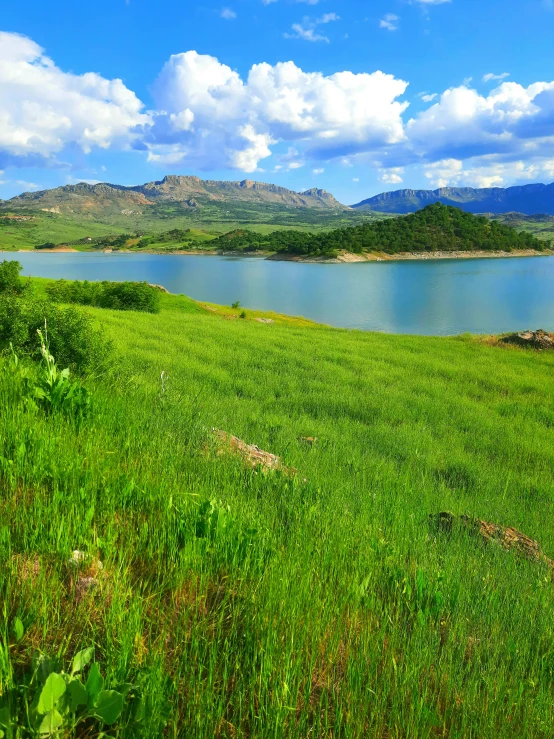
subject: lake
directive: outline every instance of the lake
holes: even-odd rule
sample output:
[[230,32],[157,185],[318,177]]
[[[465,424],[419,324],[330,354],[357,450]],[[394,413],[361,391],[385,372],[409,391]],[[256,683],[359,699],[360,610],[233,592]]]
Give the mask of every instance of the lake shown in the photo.
[[237,300],[245,307],[298,315],[335,326],[375,331],[432,335],[449,335],[463,333],[497,333],[533,328],[554,329],[554,257],[545,257],[375,262],[347,264],[312,264],[217,256],[83,253],[4,253],[0,259],[17,259],[22,263],[25,275],[55,278],[99,280],[142,280],[165,286],[171,293],[183,293],[195,299],[228,305]]

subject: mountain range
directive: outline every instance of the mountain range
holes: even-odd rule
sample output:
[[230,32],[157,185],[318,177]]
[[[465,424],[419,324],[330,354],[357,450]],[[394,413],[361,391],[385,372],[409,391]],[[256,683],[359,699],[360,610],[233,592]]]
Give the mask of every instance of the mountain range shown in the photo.
[[326,191],[315,188],[299,193],[274,185],[245,180],[238,182],[203,180],[194,176],[168,175],[161,180],[137,186],[126,186],[104,183],[92,184],[82,183],[33,192],[26,192],[7,201],[0,201],[2,208],[25,208],[38,209],[63,214],[88,213],[95,211],[103,211],[107,207],[115,208],[125,215],[150,206],[162,203],[178,203],[191,210],[208,205],[224,205],[231,202],[240,202],[259,205],[279,205],[291,208],[342,209],[346,208]]
[[372,211],[386,213],[405,214],[414,212],[430,204],[438,202],[457,207],[467,212],[497,214],[511,212],[517,212],[529,215],[541,213],[542,214],[554,215],[554,183],[548,185],[542,184],[533,184],[503,188],[441,188],[434,190],[415,190],[407,189],[383,193],[360,202],[350,207],[358,211]]
[[257,182],[251,180],[235,181],[203,180],[195,176],[168,175],[161,180],[135,186],[127,186],[105,183],[92,184],[82,183],[33,192],[27,192],[6,201],[0,201],[0,210],[24,209],[39,210],[70,216],[103,219],[109,217],[144,216],[155,211],[158,215],[177,207],[182,215],[204,212],[225,213],[228,208],[243,210],[242,215],[248,220],[248,212],[260,214],[276,208],[285,211],[301,210],[306,213],[334,215],[347,212],[405,214],[417,211],[432,203],[440,202],[473,213],[501,214],[510,212],[554,215],[554,184],[533,184],[504,188],[441,188],[434,190],[415,190],[407,189],[382,193],[348,207],[342,204],[331,194],[324,190],[315,188],[302,192],[296,192],[276,185]]

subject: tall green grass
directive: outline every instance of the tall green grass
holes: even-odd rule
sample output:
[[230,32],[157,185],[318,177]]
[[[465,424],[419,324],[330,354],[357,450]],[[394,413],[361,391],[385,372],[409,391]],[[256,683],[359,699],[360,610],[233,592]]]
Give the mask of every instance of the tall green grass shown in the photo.
[[[32,654],[38,650],[69,661],[78,650],[92,646],[108,683],[132,682],[150,702],[139,728],[121,723],[111,734],[122,737],[381,737],[385,738],[472,737],[479,739],[551,737],[554,714],[554,589],[545,567],[460,534],[445,539],[428,529],[428,514],[445,509],[520,528],[554,556],[554,356],[544,353],[489,346],[475,339],[391,336],[333,329],[223,320],[183,297],[163,296],[160,315],[88,309],[114,343],[119,361],[110,375],[89,384],[93,405],[84,425],[59,412],[46,415],[20,402],[6,370],[0,380],[0,588],[3,643],[2,696],[28,671]],[[282,457],[284,464],[300,470],[296,477],[250,469],[238,458],[218,451],[211,428],[221,428]],[[67,579],[67,559],[76,548],[102,560],[105,572],[97,588],[76,600]],[[25,627],[22,638],[12,637],[16,617]],[[313,447],[301,439],[306,436],[319,438]]]

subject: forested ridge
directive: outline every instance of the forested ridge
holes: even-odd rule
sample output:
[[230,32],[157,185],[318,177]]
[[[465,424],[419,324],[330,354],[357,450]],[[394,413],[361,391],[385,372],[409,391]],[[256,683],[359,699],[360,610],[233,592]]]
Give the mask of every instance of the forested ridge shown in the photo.
[[217,238],[211,245],[226,250],[261,250],[304,255],[332,255],[344,250],[352,253],[377,252],[392,254],[403,252],[463,251],[505,251],[527,249],[542,250],[550,246],[549,242],[540,241],[530,233],[522,232],[482,216],[476,216],[457,208],[436,203],[428,206],[413,214],[316,234],[296,231],[282,230],[265,235],[247,230],[237,230]]

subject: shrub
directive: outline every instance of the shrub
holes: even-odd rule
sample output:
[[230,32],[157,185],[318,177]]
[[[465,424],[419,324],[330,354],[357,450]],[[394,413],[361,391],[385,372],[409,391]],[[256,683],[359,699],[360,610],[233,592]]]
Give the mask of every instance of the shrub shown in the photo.
[[60,280],[46,286],[46,291],[50,298],[58,302],[74,303],[118,310],[130,310],[154,313],[158,313],[160,309],[160,292],[145,282],[102,282],[98,283],[85,281],[70,281]]
[[5,260],[0,263],[0,294],[21,294],[26,287],[19,276],[22,266],[19,261],[11,261]]
[[63,308],[31,296],[18,297],[0,294],[0,351],[9,351],[11,344],[16,352],[37,359],[41,358],[40,345],[37,338],[37,331],[43,329],[47,320],[50,350],[61,366],[82,373],[96,372],[105,369],[111,352],[111,345],[93,325],[91,318],[82,312]]
[[33,247],[37,250],[48,249],[52,249],[56,247],[56,244],[52,242],[46,242]]
[[108,308],[112,308],[118,310],[133,310],[154,313],[158,313],[160,309],[160,293],[156,288],[152,288],[147,282],[125,282],[119,283],[113,282],[111,283],[102,283],[103,289],[98,303],[99,307]]

